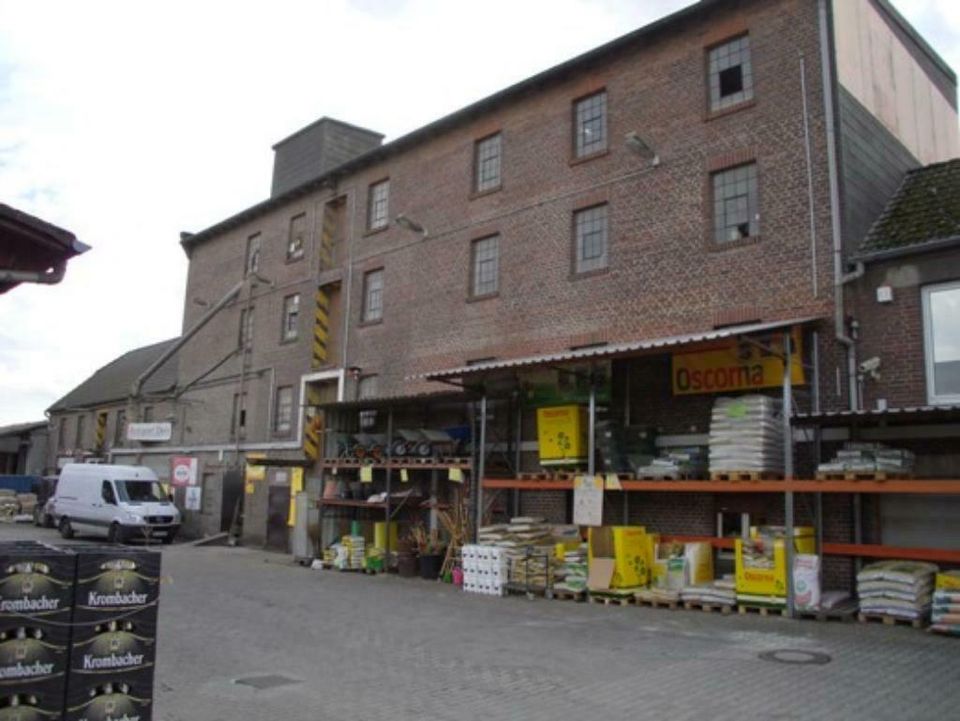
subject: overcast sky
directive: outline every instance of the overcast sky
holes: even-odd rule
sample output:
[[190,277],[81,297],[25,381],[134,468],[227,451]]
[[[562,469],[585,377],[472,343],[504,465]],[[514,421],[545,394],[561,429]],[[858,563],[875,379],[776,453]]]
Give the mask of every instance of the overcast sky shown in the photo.
[[[0,200],[73,231],[92,251],[70,262],[65,281],[54,287],[21,286],[0,297],[0,424],[43,419],[47,406],[125,350],[179,335],[187,261],[178,243],[180,230],[198,231],[269,196],[273,143],[324,114],[383,132],[388,140],[688,4],[687,0],[495,0],[479,3],[445,0],[324,0],[320,2],[59,2],[0,0]],[[894,0],[895,5],[954,67],[960,67],[960,3],[955,0]]]

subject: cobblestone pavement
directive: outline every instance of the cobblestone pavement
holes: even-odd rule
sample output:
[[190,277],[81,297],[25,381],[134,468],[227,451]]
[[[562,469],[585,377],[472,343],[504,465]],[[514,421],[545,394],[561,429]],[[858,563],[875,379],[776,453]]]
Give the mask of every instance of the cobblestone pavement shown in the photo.
[[[582,720],[624,716],[675,721],[842,719],[956,719],[960,701],[960,640],[937,637],[905,627],[790,621],[786,619],[574,604],[569,602],[471,596],[432,582],[304,569],[281,556],[245,549],[165,547],[156,688],[156,718],[162,721],[286,721],[438,719]],[[783,648],[827,653],[832,661],[819,665],[782,664],[760,659],[761,652]],[[261,690],[235,681],[265,675],[283,676],[295,682]],[[16,535],[47,534],[51,533],[17,527]],[[10,537],[13,529],[3,528],[0,537]]]

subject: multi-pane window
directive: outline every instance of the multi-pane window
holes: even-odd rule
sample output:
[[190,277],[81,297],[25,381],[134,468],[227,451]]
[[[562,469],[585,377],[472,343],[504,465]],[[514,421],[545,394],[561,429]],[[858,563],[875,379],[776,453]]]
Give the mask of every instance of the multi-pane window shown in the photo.
[[757,236],[759,231],[757,176],[756,164],[752,163],[727,170],[717,172],[712,175],[712,186],[714,210],[714,240],[720,244]]
[[588,156],[603,151],[607,149],[607,118],[606,91],[602,91],[576,101],[574,108],[575,154],[577,158]]
[[960,281],[922,288],[925,343],[924,347],[926,368],[928,401],[932,404],[945,403],[960,403]]
[[287,433],[291,430],[293,415],[293,390],[292,386],[281,386],[277,388],[275,403],[274,431],[277,433]]
[[473,241],[471,248],[472,285],[471,296],[483,296],[498,292],[499,258],[499,237],[497,235]]
[[282,325],[282,340],[287,341],[292,341],[297,339],[299,331],[299,318],[300,296],[298,293],[284,298]]
[[245,260],[245,275],[258,272],[260,265],[260,261],[262,240],[261,235],[258,233],[249,237],[247,241],[247,246]]
[[498,133],[476,142],[475,147],[475,191],[480,192],[499,188],[501,184],[501,135]]
[[745,35],[708,50],[708,72],[710,95],[710,110],[717,111],[753,99],[753,76],[750,53],[749,36]]
[[303,257],[306,235],[306,214],[300,214],[291,218],[290,223],[286,256],[288,260],[295,260]]
[[241,309],[238,339],[238,344],[240,348],[248,348],[252,346],[253,332],[253,307]]
[[122,445],[124,438],[126,422],[126,417],[125,410],[119,409],[116,414],[114,434],[113,445],[116,446]]
[[389,178],[373,184],[369,188],[368,199],[368,230],[376,230],[388,226]]
[[382,318],[383,310],[383,270],[379,269],[368,272],[364,275],[363,292],[362,322],[368,322],[379,320]]
[[606,267],[608,263],[608,206],[604,204],[577,211],[574,215],[575,241],[575,273],[581,273],[601,269]]
[[360,400],[372,398],[376,397],[378,393],[378,375],[368,375],[360,378],[358,382],[357,395]]

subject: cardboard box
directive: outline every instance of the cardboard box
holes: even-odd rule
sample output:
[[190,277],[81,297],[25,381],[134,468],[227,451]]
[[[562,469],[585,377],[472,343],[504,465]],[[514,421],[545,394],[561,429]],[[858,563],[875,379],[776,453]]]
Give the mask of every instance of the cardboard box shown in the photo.
[[155,660],[157,621],[156,614],[148,609],[138,613],[104,620],[99,623],[82,625],[75,628],[70,659],[70,685],[74,684],[77,677],[94,676],[112,675],[119,672],[138,671],[153,668]]
[[613,569],[608,588],[628,588],[649,585],[653,558],[653,543],[646,533],[644,526],[603,526],[589,528],[588,549],[588,560],[591,575],[596,561],[603,559],[611,561]]
[[91,676],[72,675],[63,718],[67,721],[107,721],[127,718],[139,721],[151,721],[153,708],[152,696],[153,680],[153,668],[147,670]]
[[714,579],[713,549],[711,544],[706,542],[691,542],[684,545],[684,558],[686,562],[686,585],[703,585],[711,583]]
[[69,551],[33,542],[0,543],[0,624],[20,625],[24,614],[36,619],[70,612],[73,605],[77,563],[76,555]]
[[12,624],[7,618],[0,628],[0,695],[15,693],[17,689],[31,690],[36,683],[54,682],[59,683],[62,696],[70,654],[70,611],[58,613],[55,617],[45,616],[45,621],[24,617]]
[[0,719],[50,721],[62,721],[64,712],[64,687],[63,678],[49,681],[32,681],[28,688],[20,687],[7,687],[0,690]]
[[537,421],[539,457],[541,465],[554,465],[578,463],[587,461],[587,410],[584,406],[569,405],[543,408],[537,409]]
[[[736,567],[736,590],[738,594],[786,597],[786,557],[785,538],[775,536],[781,529],[767,529],[752,527],[751,532],[751,539],[760,545],[755,547],[759,553],[753,554],[745,548],[742,539],[737,539],[735,543]],[[797,554],[813,554],[815,550],[814,528],[810,527],[796,527],[794,538],[794,549]],[[762,555],[763,561],[752,560],[752,556],[760,557]]]

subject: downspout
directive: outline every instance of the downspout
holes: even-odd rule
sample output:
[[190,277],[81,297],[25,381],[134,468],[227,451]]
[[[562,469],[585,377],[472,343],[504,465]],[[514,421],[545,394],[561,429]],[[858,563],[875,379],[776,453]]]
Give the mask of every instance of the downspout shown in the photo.
[[834,85],[832,72],[833,62],[831,51],[832,47],[827,4],[827,0],[818,0],[819,28],[825,119],[827,142],[827,152],[831,213],[831,229],[833,245],[834,273],[834,287],[835,339],[846,349],[849,399],[850,410],[859,410],[859,400],[857,390],[855,341],[847,334],[844,306],[844,285],[861,277],[865,271],[861,262],[853,273],[844,274],[837,151],[837,142],[835,128]]

